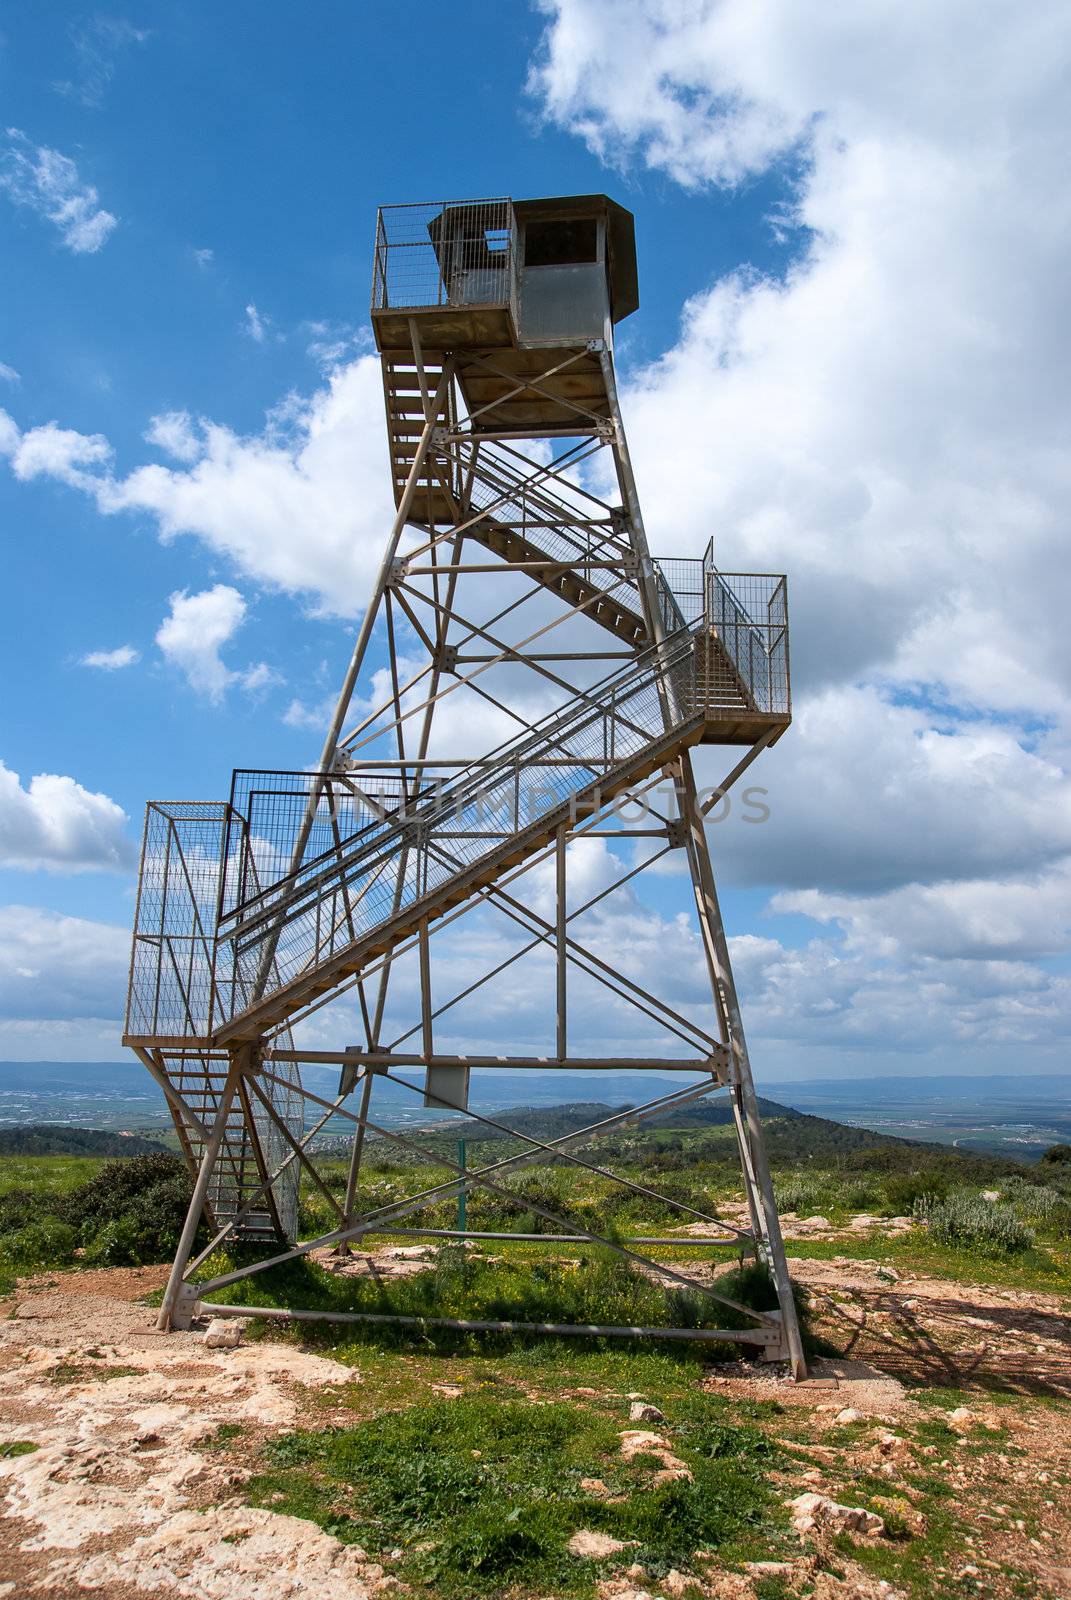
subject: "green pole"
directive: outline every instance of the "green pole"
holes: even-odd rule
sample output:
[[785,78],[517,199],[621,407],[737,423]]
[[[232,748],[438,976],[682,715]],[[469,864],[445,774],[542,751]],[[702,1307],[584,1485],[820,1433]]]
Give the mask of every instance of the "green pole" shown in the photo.
[[[466,1190],[463,1186],[459,1191],[457,1205],[457,1230],[462,1233],[466,1231],[467,1195]],[[460,1139],[457,1144],[458,1164],[463,1174],[466,1170],[466,1143],[465,1139]]]

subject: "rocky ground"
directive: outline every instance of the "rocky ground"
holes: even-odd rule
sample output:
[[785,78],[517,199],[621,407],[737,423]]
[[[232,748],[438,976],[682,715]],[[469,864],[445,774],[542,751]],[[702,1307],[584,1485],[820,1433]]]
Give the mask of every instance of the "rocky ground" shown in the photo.
[[[142,1297],[162,1282],[163,1268],[58,1274],[22,1284],[0,1326],[0,1596],[92,1594],[103,1600],[297,1600],[360,1600],[404,1588],[385,1566],[306,1521],[245,1505],[242,1492],[259,1441],[317,1415],[317,1427],[353,1414],[362,1374],[287,1342],[242,1343],[238,1348],[209,1348],[202,1330],[158,1335]],[[687,1594],[750,1600],[769,1594],[812,1594],[820,1600],[897,1600],[904,1590],[863,1570],[843,1549],[844,1537],[865,1540],[874,1531],[841,1518],[837,1508],[851,1505],[854,1472],[887,1478],[890,1509],[910,1537],[912,1517],[921,1524],[919,1474],[940,1470],[954,1491],[969,1558],[933,1572],[933,1594],[1071,1597],[1071,1458],[1063,1403],[1071,1392],[1071,1328],[1053,1297],[1017,1291],[965,1289],[937,1278],[898,1279],[876,1264],[847,1259],[794,1262],[794,1272],[810,1289],[821,1328],[845,1357],[818,1363],[807,1383],[792,1385],[775,1369],[736,1364],[711,1368],[703,1384],[724,1397],[775,1398],[785,1407],[783,1433],[801,1462],[798,1480],[786,1486],[800,1554],[738,1575],[709,1569],[699,1590],[674,1572],[653,1577],[627,1564],[602,1584],[603,1600],[670,1600]],[[949,1445],[927,1445],[911,1384],[965,1388],[966,1402],[948,1408]],[[675,1472],[672,1438],[641,1410],[631,1426],[659,1471]]]

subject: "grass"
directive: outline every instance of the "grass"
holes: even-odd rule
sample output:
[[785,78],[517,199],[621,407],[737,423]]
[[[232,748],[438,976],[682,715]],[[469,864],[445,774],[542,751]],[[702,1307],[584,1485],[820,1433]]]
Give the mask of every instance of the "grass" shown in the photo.
[[[786,1517],[771,1477],[780,1459],[778,1447],[754,1424],[724,1425],[717,1404],[698,1395],[678,1404],[671,1419],[673,1447],[694,1477],[653,1484],[651,1459],[622,1460],[619,1418],[595,1407],[560,1401],[538,1403],[477,1394],[452,1400],[432,1400],[379,1414],[356,1427],[292,1433],[264,1445],[264,1469],[247,1487],[252,1503],[309,1518],[341,1539],[382,1555],[401,1545],[405,1553],[395,1570],[419,1592],[447,1599],[475,1594],[546,1593],[583,1597],[621,1558],[595,1562],[570,1555],[567,1541],[580,1529],[594,1529],[630,1545],[628,1555],[657,1577],[673,1567],[694,1572],[696,1550],[710,1550],[729,1563],[753,1557],[756,1550],[787,1543]],[[614,1500],[598,1500],[580,1486],[583,1479],[601,1479]]]
[[11,1459],[36,1452],[40,1448],[35,1442],[24,1440],[14,1440],[0,1443],[0,1459]]
[[[587,1252],[584,1261],[504,1257],[480,1258],[448,1245],[435,1251],[431,1268],[414,1276],[381,1282],[369,1277],[341,1278],[304,1259],[233,1284],[218,1296],[236,1304],[299,1305],[316,1309],[423,1318],[438,1317],[558,1324],[730,1329],[749,1325],[746,1318],[703,1293],[657,1285],[610,1252]],[[447,1329],[372,1326],[366,1336],[377,1344],[446,1348],[516,1342],[519,1334],[475,1334]],[[774,1309],[777,1299],[764,1268],[731,1269],[719,1282],[721,1292],[757,1310]],[[221,1253],[205,1264],[210,1277],[228,1270],[233,1262]],[[359,1326],[351,1336],[361,1338]]]
[[124,1377],[140,1375],[143,1369],[127,1365],[115,1364],[100,1364],[72,1362],[60,1362],[49,1371],[48,1376],[53,1383],[72,1384],[93,1381],[108,1381]]
[[66,1193],[94,1177],[106,1163],[96,1158],[61,1156],[44,1156],[24,1157],[7,1156],[0,1159],[0,1197],[14,1190],[27,1190],[42,1197]]

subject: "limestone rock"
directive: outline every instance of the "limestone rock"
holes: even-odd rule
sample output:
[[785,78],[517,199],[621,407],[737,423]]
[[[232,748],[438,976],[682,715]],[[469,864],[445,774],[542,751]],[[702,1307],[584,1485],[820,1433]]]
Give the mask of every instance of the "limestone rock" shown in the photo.
[[665,1423],[667,1419],[662,1411],[655,1405],[639,1400],[635,1400],[630,1404],[629,1415],[629,1420],[633,1422],[652,1423]]
[[204,1336],[204,1344],[210,1349],[234,1349],[240,1345],[242,1337],[242,1323],[238,1320],[217,1318],[210,1321]]
[[580,1529],[569,1539],[567,1547],[570,1553],[577,1557],[589,1559],[603,1559],[619,1553],[626,1548],[626,1544],[601,1531],[586,1529]]
[[876,1537],[884,1531],[884,1522],[881,1517],[860,1507],[844,1506],[818,1493],[808,1492],[786,1502],[792,1512],[792,1523],[796,1531],[802,1534],[821,1527]]
[[671,1600],[679,1600],[688,1593],[690,1589],[697,1587],[694,1579],[673,1567],[660,1582],[660,1587]]
[[645,1430],[622,1430],[620,1436],[622,1441],[621,1452],[627,1462],[642,1454],[651,1455],[661,1462],[662,1471],[654,1476],[656,1485],[674,1478],[691,1481],[692,1475],[686,1464],[674,1454],[667,1440],[657,1433]]
[[852,1407],[844,1407],[839,1411],[834,1420],[837,1425],[848,1425],[857,1423],[864,1420],[863,1413],[856,1408]]

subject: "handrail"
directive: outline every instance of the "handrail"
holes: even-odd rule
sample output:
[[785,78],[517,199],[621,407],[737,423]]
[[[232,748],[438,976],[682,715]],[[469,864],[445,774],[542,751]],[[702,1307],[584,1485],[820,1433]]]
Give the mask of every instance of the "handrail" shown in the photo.
[[[559,748],[565,739],[574,738],[596,724],[610,720],[611,739],[622,717],[618,701],[631,699],[661,679],[691,655],[694,629],[665,654],[650,648],[624,669],[613,672],[574,703],[549,714],[531,731],[501,745],[487,757],[460,770],[434,793],[429,803],[398,818],[384,818],[367,825],[343,843],[351,847],[343,854],[335,845],[227,911],[221,919],[216,936],[229,941],[254,931],[263,920],[280,916],[277,898],[291,895],[294,884],[298,886],[284,920],[291,921],[305,910],[310,896],[330,889],[332,883],[348,880],[357,869],[373,873],[383,861],[393,855],[403,835],[415,840],[433,831],[436,824],[477,804],[506,775],[539,766],[540,749]],[[575,765],[594,771],[597,763],[577,755]]]

